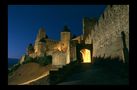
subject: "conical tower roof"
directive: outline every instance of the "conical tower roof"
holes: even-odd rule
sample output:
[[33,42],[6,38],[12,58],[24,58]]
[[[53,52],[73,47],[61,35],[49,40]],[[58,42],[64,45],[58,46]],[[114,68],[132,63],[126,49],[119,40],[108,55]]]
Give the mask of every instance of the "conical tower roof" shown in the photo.
[[61,32],[70,32],[70,31],[68,27],[68,26],[65,25],[63,31]]

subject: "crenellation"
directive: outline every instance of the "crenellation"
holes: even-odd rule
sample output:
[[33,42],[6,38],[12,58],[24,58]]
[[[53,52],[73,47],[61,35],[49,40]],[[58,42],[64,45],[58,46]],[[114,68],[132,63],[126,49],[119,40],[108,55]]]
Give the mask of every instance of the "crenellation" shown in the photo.
[[[111,55],[113,57],[117,56],[122,57],[122,51],[121,51],[123,47],[121,45],[122,42],[121,37],[121,32],[124,31],[125,33],[125,38],[126,36],[125,40],[128,48],[129,50],[129,5],[116,5],[110,6],[111,5],[107,6],[107,7],[104,12],[100,17],[98,21],[95,25],[93,29],[94,29],[90,37],[90,39],[93,39],[93,48],[94,46],[93,51],[94,55],[92,56],[96,56],[105,54],[105,56],[107,56]],[[105,49],[109,49],[109,51],[108,52],[104,52]],[[93,33],[93,38],[91,38],[91,37]],[[89,38],[88,36],[88,41],[90,41]],[[101,53],[99,54],[96,53]],[[101,46],[101,50],[100,48]],[[118,55],[117,53],[118,51]]]
[[[69,59],[76,59],[76,53],[77,55],[76,49],[76,45],[85,43],[86,44],[92,44],[93,46],[93,57],[100,57],[98,56],[105,57],[103,56],[107,57],[111,56],[112,57],[120,57],[120,58],[125,57],[123,55],[123,48],[127,47],[129,51],[129,5],[108,5],[104,11],[104,12],[101,16],[100,14],[99,20],[97,20],[94,18],[89,18],[87,17],[83,18],[83,34],[75,38],[71,39],[71,33],[67,26],[64,26],[64,30],[59,34],[61,34],[61,38],[60,41],[58,41],[51,39],[45,37],[46,35],[44,28],[40,28],[37,36],[35,42],[34,46],[35,52],[31,55],[38,56],[42,53],[44,53],[41,55],[51,55],[53,58],[53,64],[56,65],[60,64],[63,65],[70,63],[71,60]],[[122,30],[125,35],[124,40],[125,38],[126,44],[123,44],[123,40],[121,34]],[[44,38],[44,42],[40,42],[42,38],[43,40]],[[40,47],[42,47],[45,49],[40,49]],[[123,62],[124,62],[124,58],[123,58]],[[37,53],[36,54],[36,55],[33,54]]]

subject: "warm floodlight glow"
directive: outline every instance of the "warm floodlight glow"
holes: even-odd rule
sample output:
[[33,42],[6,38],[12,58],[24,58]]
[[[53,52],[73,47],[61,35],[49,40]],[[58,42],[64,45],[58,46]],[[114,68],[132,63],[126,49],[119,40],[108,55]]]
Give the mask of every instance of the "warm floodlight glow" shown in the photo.
[[62,51],[61,46],[58,46],[58,50],[61,51]]
[[82,53],[83,62],[86,63],[90,63],[91,61],[91,55],[90,50],[86,49],[82,49],[80,52]]

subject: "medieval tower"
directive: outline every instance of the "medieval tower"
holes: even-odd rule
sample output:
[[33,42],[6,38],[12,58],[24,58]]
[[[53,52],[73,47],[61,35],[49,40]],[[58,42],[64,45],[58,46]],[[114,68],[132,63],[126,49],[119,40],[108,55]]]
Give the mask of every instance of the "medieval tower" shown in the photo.
[[[105,10],[103,14],[100,16],[98,20],[97,20],[94,18],[86,18],[88,17],[83,18],[83,34],[80,35],[72,39],[71,33],[67,26],[64,26],[64,28],[60,36],[61,36],[60,41],[56,41],[48,38],[46,37],[46,33],[44,29],[45,28],[40,28],[34,45],[34,55],[32,55],[33,57],[51,55],[52,57],[53,65],[64,65],[68,64],[75,59],[80,59],[78,53],[82,52],[82,55],[86,55],[85,52],[91,53],[89,55],[89,56],[98,57],[109,57],[113,58],[118,57],[122,59],[124,63],[125,61],[126,63],[126,55],[128,54],[129,48],[129,6],[127,5],[108,5]],[[77,46],[79,46],[81,47],[81,51],[77,51]]]
[[69,64],[70,62],[70,45],[71,35],[70,31],[67,26],[64,26],[64,29],[61,33],[61,42],[63,49],[63,51],[67,52],[66,53],[66,64]]

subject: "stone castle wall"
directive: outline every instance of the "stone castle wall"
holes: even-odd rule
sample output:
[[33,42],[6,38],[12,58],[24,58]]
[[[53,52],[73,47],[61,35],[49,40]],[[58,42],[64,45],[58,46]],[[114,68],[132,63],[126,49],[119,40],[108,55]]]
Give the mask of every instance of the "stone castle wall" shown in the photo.
[[54,59],[55,58],[60,54],[60,57],[62,54],[60,53],[63,52],[67,55],[65,56],[66,58],[68,63],[70,62],[70,58],[73,59],[75,59],[76,55],[75,44],[73,45],[71,41],[77,41],[80,43],[84,41],[85,39],[85,43],[88,44],[93,44],[93,57],[100,57],[98,56],[105,57],[110,57],[108,56],[115,57],[120,57],[121,59],[125,58],[123,56],[123,42],[121,32],[123,31],[125,34],[126,45],[129,51],[129,5],[108,5],[105,10],[103,14],[100,17],[98,21],[94,21],[96,20],[93,18],[88,20],[88,18],[84,18],[83,21],[83,35],[82,35],[71,40],[71,33],[69,32],[61,32],[61,41],[57,41],[46,38],[46,34],[44,29],[42,28],[40,28],[40,29],[37,36],[34,47],[36,55],[38,52],[39,54],[39,40],[43,38],[45,38],[44,50],[43,53],[47,55],[51,55],[54,56],[53,54],[55,54],[54,52],[59,51],[61,52],[57,54],[55,55]]
[[59,42],[60,41],[56,41],[51,39],[46,39],[46,45],[47,51],[50,50],[52,50]]
[[[125,35],[126,44],[129,51],[129,5],[111,5],[107,6],[103,14],[102,14],[92,30],[91,29],[91,33],[87,35],[86,41],[84,42],[89,44],[93,43],[93,53],[93,57],[97,57],[99,56],[103,57],[103,56],[107,57],[111,56],[112,57],[117,57],[117,56],[123,59],[123,43],[122,39],[121,32],[124,31]],[[93,42],[92,41],[93,39]]]

